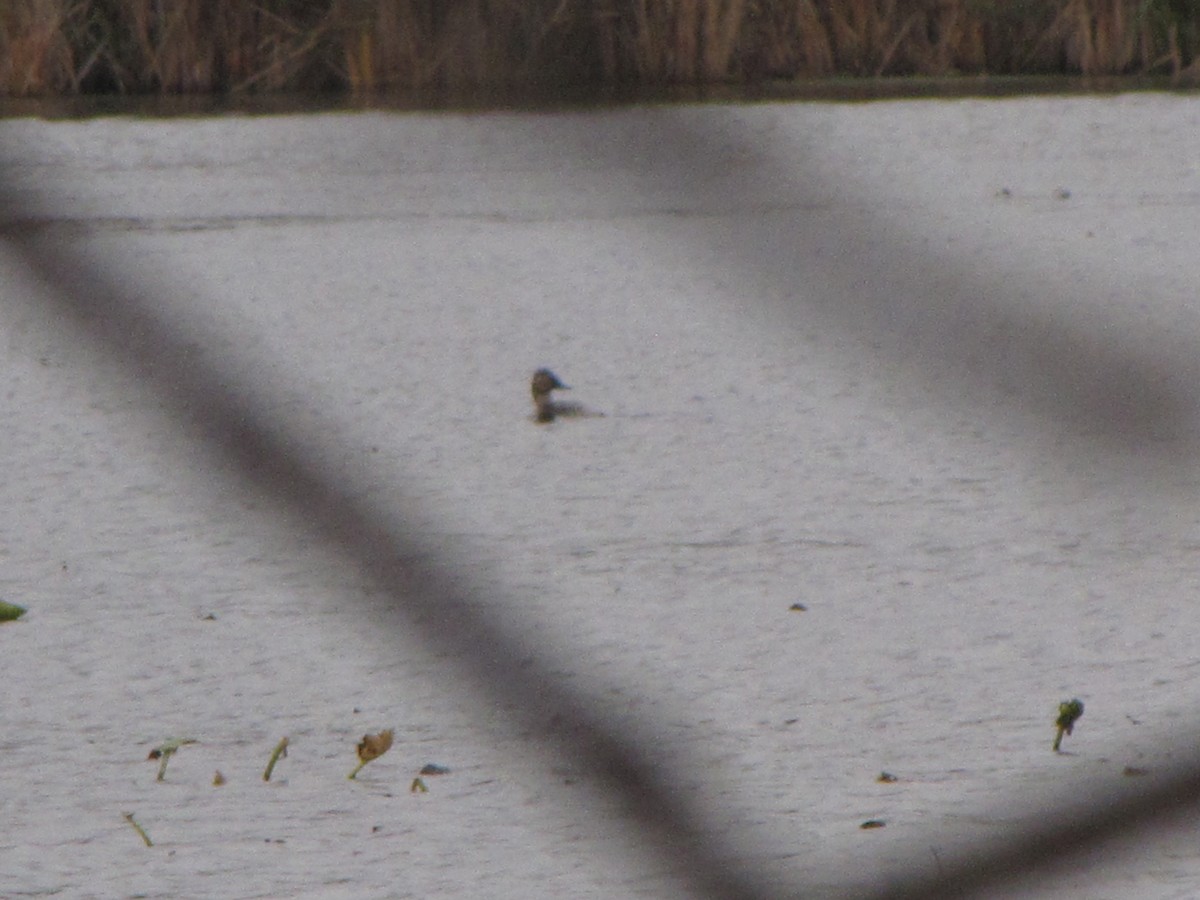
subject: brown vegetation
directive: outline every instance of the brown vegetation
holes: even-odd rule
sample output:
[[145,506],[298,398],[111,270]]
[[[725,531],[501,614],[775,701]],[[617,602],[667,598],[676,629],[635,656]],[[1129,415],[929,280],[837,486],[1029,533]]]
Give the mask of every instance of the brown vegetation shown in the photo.
[[498,85],[554,86],[605,83],[704,83],[834,75],[1077,74],[1084,75],[1162,73],[1194,82],[1200,74],[1200,0],[5,0],[0,6],[0,94],[210,92],[335,89],[369,91],[397,88],[462,88]]

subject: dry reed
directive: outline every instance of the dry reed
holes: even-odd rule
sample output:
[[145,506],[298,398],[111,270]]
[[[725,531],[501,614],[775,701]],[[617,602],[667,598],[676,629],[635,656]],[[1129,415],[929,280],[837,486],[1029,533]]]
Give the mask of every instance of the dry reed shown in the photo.
[[11,95],[104,92],[226,92],[339,89],[366,92],[396,88],[465,88],[515,84],[547,86],[606,83],[703,83],[848,74],[856,76],[1055,73],[1093,75],[1159,72],[1194,81],[1200,69],[1200,0],[6,0],[0,7],[0,93]]
[[19,96],[44,92],[49,87],[55,90],[77,89],[75,60],[63,26],[70,10],[62,0],[10,0],[0,10],[0,93]]

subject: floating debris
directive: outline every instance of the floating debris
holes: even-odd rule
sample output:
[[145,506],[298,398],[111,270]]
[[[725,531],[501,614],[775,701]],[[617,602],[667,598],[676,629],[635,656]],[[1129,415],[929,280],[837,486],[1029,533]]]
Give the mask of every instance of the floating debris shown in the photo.
[[1057,733],[1052,748],[1056,752],[1060,752],[1060,746],[1064,735],[1070,735],[1077,720],[1082,716],[1084,709],[1083,702],[1076,698],[1059,704],[1059,715],[1056,721]]
[[349,779],[355,779],[358,773],[365,765],[381,756],[391,748],[393,740],[393,730],[389,729],[374,735],[369,734],[365,735],[357,746],[357,752],[360,763],[348,776]]
[[158,747],[151,750],[146,760],[162,760],[156,777],[156,781],[163,781],[169,760],[174,753],[183,746],[198,743],[197,739],[185,738],[169,740]]
[[879,774],[876,781],[880,783],[896,783],[899,779],[894,774],[884,771]]
[[1151,773],[1148,769],[1130,766],[1125,766],[1121,774],[1126,777],[1140,777],[1149,775]]
[[213,779],[212,784],[217,787],[225,785],[227,782],[226,778],[220,770],[216,770]]
[[451,768],[435,763],[426,763],[421,769],[419,775],[445,775],[451,772]]
[[803,604],[798,602],[793,604],[789,607],[789,611],[795,611],[800,612],[807,611],[807,607]]
[[410,792],[415,793],[428,793],[428,787],[420,777],[418,777],[413,779],[410,788]]
[[867,830],[881,828],[885,827],[886,823],[884,820],[878,819],[869,819],[860,824],[860,829]]

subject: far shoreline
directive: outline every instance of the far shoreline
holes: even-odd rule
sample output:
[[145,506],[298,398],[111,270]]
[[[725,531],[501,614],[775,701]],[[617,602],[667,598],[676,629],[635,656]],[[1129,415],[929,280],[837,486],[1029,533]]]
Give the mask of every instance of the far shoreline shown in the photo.
[[358,111],[421,112],[558,111],[647,105],[798,102],[861,103],[904,100],[1002,99],[1015,97],[1112,95],[1152,92],[1200,94],[1200,87],[1178,84],[1168,76],[1093,76],[1063,75],[1014,76],[965,75],[935,78],[922,76],[842,77],[766,81],[747,84],[665,85],[582,85],[562,87],[498,86],[467,89],[431,89],[377,92],[292,92],[176,94],[77,94],[31,97],[0,97],[0,119],[22,118],[71,119],[110,117],[168,118],[225,115],[272,115]]

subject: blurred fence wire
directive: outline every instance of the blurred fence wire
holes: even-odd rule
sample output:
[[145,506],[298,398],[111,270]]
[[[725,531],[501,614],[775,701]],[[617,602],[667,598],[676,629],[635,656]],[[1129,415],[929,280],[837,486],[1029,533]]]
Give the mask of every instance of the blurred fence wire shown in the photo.
[[[808,897],[810,885],[773,883],[744,863],[671,777],[680,774],[630,731],[599,715],[589,697],[567,687],[515,640],[512,625],[474,601],[472,586],[455,576],[458,560],[430,549],[404,522],[413,519],[401,508],[384,515],[347,491],[337,470],[322,461],[336,457],[317,451],[272,411],[248,399],[256,394],[187,350],[188,337],[157,312],[135,274],[116,277],[89,262],[68,242],[49,240],[36,225],[54,214],[43,198],[16,188],[0,175],[0,234],[51,290],[61,313],[84,335],[150,382],[181,425],[199,436],[216,459],[272,497],[280,514],[305,527],[316,525],[326,542],[387,590],[397,618],[466,669],[477,687],[517,709],[527,732],[592,773],[601,789],[621,797],[632,821],[667,868],[685,874],[694,897],[743,898]],[[892,900],[966,896],[1067,863],[1104,842],[1167,821],[1200,803],[1200,758],[1194,752],[1173,774],[1137,791],[1058,803],[1051,815],[1029,813],[1020,831],[942,862],[935,877],[919,874],[917,869],[895,871],[865,897]],[[825,873],[820,884],[838,884],[840,873]]]

